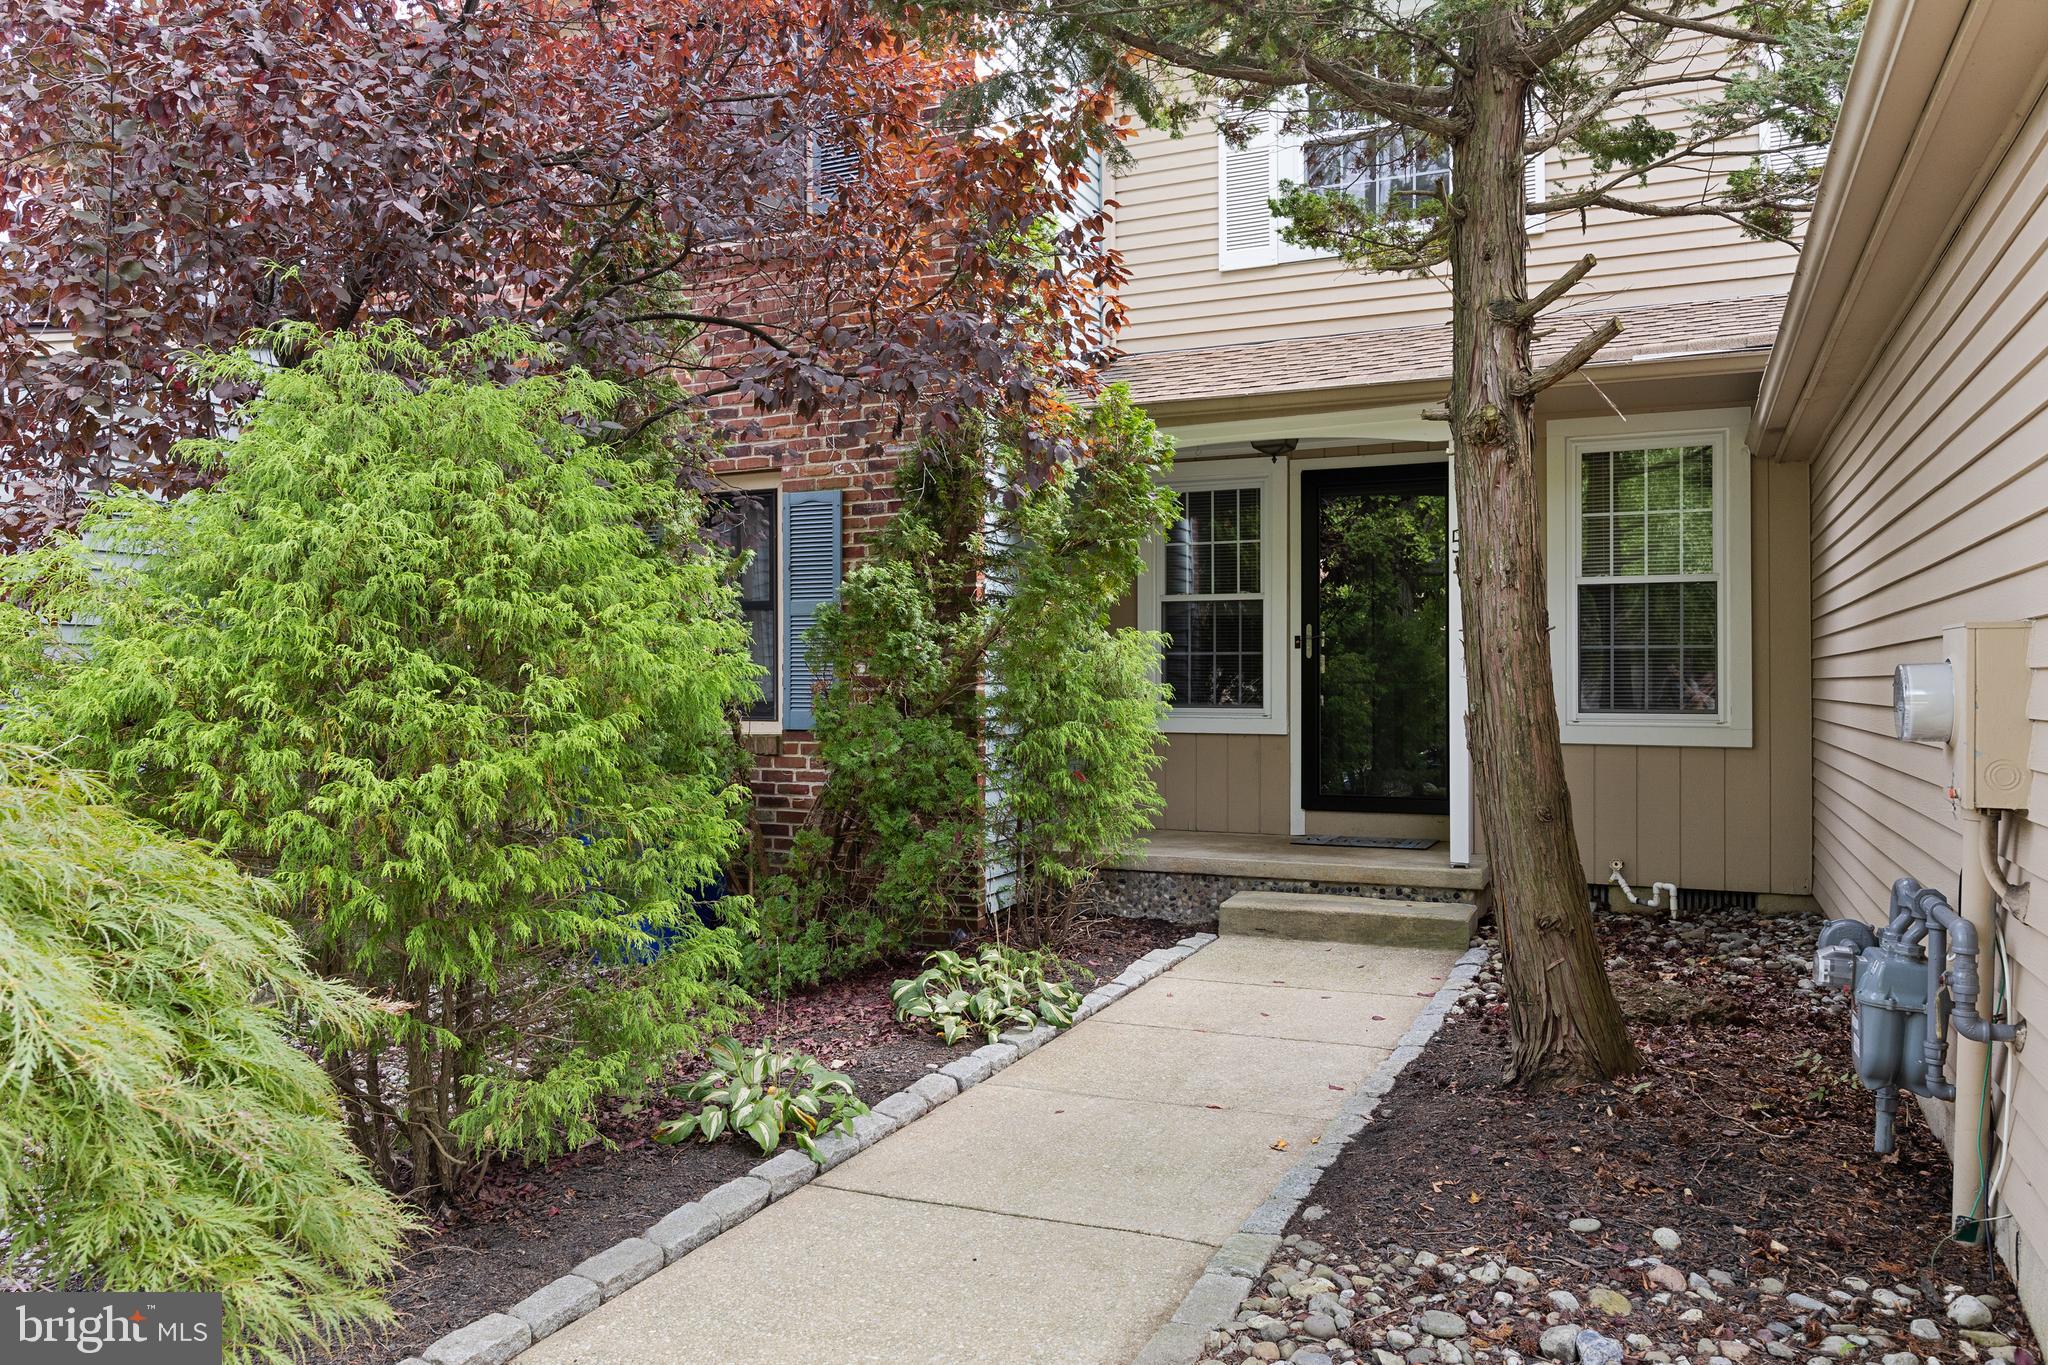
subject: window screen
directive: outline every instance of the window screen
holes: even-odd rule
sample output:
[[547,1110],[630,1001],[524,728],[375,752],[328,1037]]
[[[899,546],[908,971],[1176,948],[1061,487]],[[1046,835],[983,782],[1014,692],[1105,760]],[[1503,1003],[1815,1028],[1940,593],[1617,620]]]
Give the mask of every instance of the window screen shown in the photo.
[[1262,581],[1262,490],[1258,486],[1184,491],[1180,496],[1181,517],[1167,537],[1161,603],[1161,629],[1170,637],[1162,668],[1176,707],[1259,709],[1265,705],[1265,586]]
[[1579,457],[1579,570],[1576,590],[1579,706],[1584,713],[1637,714],[1717,713],[1720,706],[1720,582],[1716,551],[1713,447],[1693,446],[1582,452]]

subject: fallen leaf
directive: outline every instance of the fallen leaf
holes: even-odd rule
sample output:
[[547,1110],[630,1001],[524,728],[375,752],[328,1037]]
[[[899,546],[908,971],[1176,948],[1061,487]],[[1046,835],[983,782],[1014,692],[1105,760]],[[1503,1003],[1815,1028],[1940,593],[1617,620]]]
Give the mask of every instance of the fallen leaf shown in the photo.
[[1283,1151],[1288,1148],[1288,1144],[1287,1140],[1283,1138],[1275,1141],[1271,1144],[1272,1150]]

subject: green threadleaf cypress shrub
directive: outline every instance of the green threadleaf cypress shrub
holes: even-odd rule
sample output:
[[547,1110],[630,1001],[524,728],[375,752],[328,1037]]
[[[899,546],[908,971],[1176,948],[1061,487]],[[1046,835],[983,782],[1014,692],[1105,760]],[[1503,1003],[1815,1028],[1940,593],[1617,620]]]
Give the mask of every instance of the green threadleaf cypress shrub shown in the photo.
[[338,1337],[388,1316],[375,1285],[390,1266],[408,1220],[350,1144],[329,1079],[293,1039],[309,1023],[336,1039],[366,1037],[377,1013],[365,997],[311,973],[291,929],[265,909],[275,894],[225,861],[120,809],[102,785],[34,750],[0,745],[0,1229],[0,1268],[25,1268],[46,1284],[77,1278],[110,1290],[214,1290],[222,1294],[229,1361],[286,1361],[296,1344]]
[[[691,897],[722,871],[742,837],[742,760],[727,713],[756,685],[744,628],[714,559],[664,548],[695,545],[695,507],[655,442],[620,447],[601,438],[618,390],[556,361],[525,332],[500,327],[439,347],[396,324],[325,338],[297,327],[258,340],[298,363],[274,372],[232,355],[204,361],[201,378],[261,384],[238,438],[199,448],[219,480],[169,507],[118,497],[87,521],[85,537],[155,549],[144,568],[103,578],[86,603],[49,599],[46,610],[100,617],[88,654],[20,715],[104,770],[130,808],[219,847],[276,882],[318,968],[396,1002],[368,1046],[321,1034],[353,1134],[387,1180],[412,1191],[452,1191],[491,1153],[541,1157],[595,1139],[594,1117],[606,1098],[643,1091],[674,1057],[729,1029],[744,998],[732,984],[751,907],[728,899],[722,928],[705,927]],[[20,573],[57,582],[46,560],[85,554],[74,541],[40,553]]]
[[[1171,454],[1154,426],[1117,386],[1089,412],[1024,437],[1014,426],[988,419],[915,450],[898,473],[901,509],[846,578],[838,605],[821,611],[813,638],[834,678],[818,704],[815,734],[828,779],[784,873],[766,884],[752,979],[771,993],[905,953],[979,913],[985,866],[1016,869],[994,929],[1038,943],[1059,935],[1099,867],[1143,832],[1161,805],[1154,779],[1166,693],[1156,678],[1162,637],[1109,625],[1142,568],[1141,545],[1172,525],[1174,497],[1158,480]],[[1031,464],[1047,448],[1069,452],[1048,470]]]

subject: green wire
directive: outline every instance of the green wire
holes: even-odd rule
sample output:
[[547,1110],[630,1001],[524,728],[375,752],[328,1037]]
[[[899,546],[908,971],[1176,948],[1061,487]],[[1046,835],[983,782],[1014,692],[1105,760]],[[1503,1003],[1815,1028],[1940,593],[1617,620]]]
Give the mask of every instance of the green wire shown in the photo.
[[[1975,1199],[1969,1213],[1933,1246],[1926,1264],[1931,1271],[1942,1248],[1952,1241],[1960,1245],[1985,1245],[1979,1239],[1983,1228],[1982,1217],[1988,1197],[1991,1172],[1990,1158],[1991,1152],[1990,1110],[1992,1065],[1992,1045],[1987,1044],[1985,1049],[1983,1085],[1979,1119],[1980,1139],[1980,1178]],[[1992,1018],[2001,1017],[2005,1011],[2008,982],[2003,956],[1999,960],[1999,984]]]

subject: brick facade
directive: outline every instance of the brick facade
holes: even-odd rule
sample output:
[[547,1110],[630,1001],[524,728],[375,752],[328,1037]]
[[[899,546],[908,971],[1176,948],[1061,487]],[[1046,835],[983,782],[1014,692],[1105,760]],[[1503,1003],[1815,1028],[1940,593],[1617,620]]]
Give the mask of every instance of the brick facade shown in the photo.
[[[778,494],[824,489],[842,490],[842,562],[848,572],[863,557],[869,540],[899,508],[893,481],[903,448],[893,445],[879,447],[849,430],[863,411],[873,426],[888,431],[894,412],[874,405],[805,417],[790,413],[765,413],[735,402],[711,409],[723,429],[743,433],[710,468],[721,479],[773,473]],[[756,724],[746,738],[753,760],[749,783],[753,793],[753,844],[757,868],[772,868],[785,858],[795,833],[807,817],[825,776],[811,732]]]

